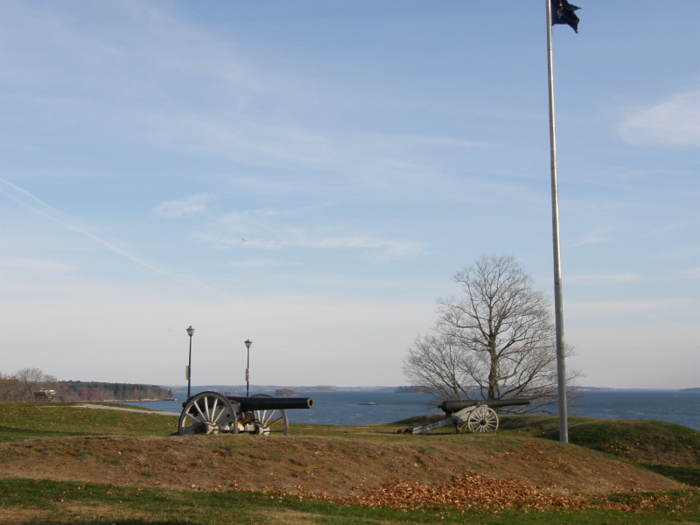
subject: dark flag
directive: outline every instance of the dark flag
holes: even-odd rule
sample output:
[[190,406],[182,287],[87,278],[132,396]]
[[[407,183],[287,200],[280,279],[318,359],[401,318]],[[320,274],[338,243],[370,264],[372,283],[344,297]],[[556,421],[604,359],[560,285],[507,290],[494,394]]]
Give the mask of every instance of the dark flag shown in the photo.
[[551,0],[552,10],[552,25],[559,24],[566,24],[573,28],[577,34],[578,32],[578,27],[579,19],[575,12],[575,11],[580,9],[579,7],[571,4],[566,0]]

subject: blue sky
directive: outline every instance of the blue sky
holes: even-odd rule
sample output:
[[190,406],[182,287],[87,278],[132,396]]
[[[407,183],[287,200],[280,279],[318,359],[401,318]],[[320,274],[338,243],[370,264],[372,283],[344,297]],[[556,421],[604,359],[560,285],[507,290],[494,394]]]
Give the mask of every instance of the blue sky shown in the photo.
[[[227,2],[3,2],[0,6],[0,237],[0,290],[4,324],[2,373],[33,365],[62,379],[184,384],[188,325],[193,325],[193,383],[243,383],[246,338],[251,338],[251,380],[263,384],[405,385],[401,367],[407,346],[435,322],[435,299],[459,294],[449,277],[482,254],[513,254],[533,276],[538,288],[552,292],[545,2],[267,2],[262,5]],[[579,353],[566,364],[584,371],[586,385],[649,388],[700,387],[700,231],[698,167],[700,158],[700,5],[696,2],[607,1],[581,2],[579,35],[564,25],[553,29],[566,339]]]

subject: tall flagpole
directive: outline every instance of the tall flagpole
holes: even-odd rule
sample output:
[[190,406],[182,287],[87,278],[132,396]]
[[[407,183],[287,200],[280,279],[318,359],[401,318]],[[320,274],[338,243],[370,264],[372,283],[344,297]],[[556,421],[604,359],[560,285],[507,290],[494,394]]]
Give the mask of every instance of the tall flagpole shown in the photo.
[[553,247],[556,339],[557,369],[558,383],[560,441],[568,444],[568,431],[564,344],[564,333],[560,243],[557,165],[554,91],[552,33],[552,0],[545,0],[547,5],[547,37],[548,59],[549,111],[550,150],[551,180],[552,227]]

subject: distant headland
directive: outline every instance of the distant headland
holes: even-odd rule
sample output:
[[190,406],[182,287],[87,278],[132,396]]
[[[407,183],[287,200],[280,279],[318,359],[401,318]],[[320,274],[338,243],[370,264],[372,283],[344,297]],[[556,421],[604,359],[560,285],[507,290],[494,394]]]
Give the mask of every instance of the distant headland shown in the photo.
[[434,393],[434,389],[430,387],[426,386],[400,386],[402,387],[397,387],[392,391],[395,393],[423,393],[430,394]]

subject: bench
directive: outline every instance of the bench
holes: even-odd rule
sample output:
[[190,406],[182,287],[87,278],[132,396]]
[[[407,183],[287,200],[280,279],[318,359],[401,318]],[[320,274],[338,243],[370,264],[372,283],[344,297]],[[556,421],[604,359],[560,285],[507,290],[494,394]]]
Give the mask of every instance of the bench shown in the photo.
[[55,394],[55,390],[42,390],[33,392],[34,397],[35,401],[40,402],[50,402],[54,398]]

